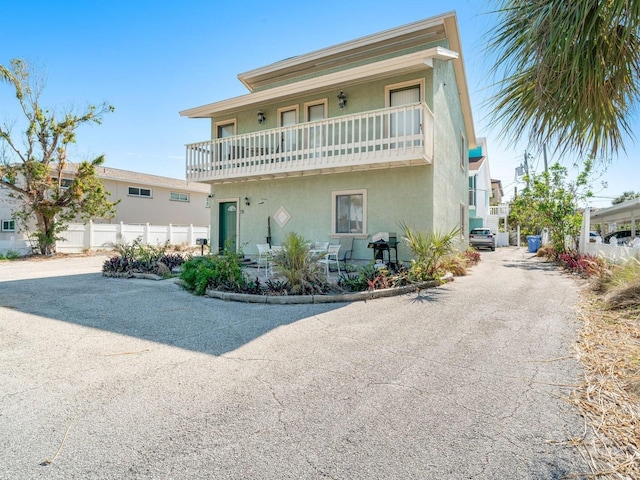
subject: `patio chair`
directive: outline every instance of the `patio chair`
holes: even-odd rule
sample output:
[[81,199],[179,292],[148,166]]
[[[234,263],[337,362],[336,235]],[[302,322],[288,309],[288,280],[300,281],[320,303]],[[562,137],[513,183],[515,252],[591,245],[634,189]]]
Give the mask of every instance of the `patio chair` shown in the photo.
[[317,262],[325,266],[325,271],[328,278],[329,275],[329,264],[335,264],[337,268],[338,275],[340,275],[339,257],[338,257],[341,246],[339,245],[329,245],[328,247],[327,254]]
[[330,242],[315,242],[314,246],[313,247],[314,250],[323,251],[328,251],[329,243]]
[[271,248],[269,244],[257,244],[258,254],[257,264],[258,268],[258,274],[260,273],[260,269],[264,268],[266,278],[269,278],[270,274],[272,274],[272,264],[273,266]]
[[342,252],[340,260],[343,262],[344,268],[346,270],[347,261],[352,259],[353,245],[354,237],[340,237],[340,251]]

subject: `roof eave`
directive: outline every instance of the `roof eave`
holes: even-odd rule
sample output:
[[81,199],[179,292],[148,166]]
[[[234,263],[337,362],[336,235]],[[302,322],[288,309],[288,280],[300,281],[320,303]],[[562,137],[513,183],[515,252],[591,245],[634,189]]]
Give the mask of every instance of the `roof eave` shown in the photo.
[[431,67],[433,59],[456,61],[459,57],[459,53],[443,47],[433,47],[425,50],[364,65],[276,87],[185,110],[179,112],[181,116],[192,118],[207,118],[221,112],[243,108],[248,106],[321,89],[326,89],[339,86],[343,87],[347,85],[356,83],[370,77],[389,75],[398,71]]
[[251,80],[260,76],[286,69],[309,62],[336,55],[355,49],[364,47],[393,39],[400,36],[439,26],[444,25],[447,18],[455,17],[455,12],[449,12],[434,17],[380,32],[301,55],[293,57],[245,72],[238,75],[238,78],[247,88],[251,93],[253,90],[253,85]]

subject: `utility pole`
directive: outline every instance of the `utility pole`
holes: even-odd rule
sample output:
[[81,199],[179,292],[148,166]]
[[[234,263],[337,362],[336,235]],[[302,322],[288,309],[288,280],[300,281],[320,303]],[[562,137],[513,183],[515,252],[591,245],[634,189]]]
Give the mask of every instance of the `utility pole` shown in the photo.
[[546,143],[543,144],[543,149],[544,163],[545,173],[549,172],[548,171],[547,154],[546,146]]
[[529,171],[528,161],[529,155],[525,149],[524,156],[524,165],[525,173],[527,180],[527,188],[530,188],[530,184]]

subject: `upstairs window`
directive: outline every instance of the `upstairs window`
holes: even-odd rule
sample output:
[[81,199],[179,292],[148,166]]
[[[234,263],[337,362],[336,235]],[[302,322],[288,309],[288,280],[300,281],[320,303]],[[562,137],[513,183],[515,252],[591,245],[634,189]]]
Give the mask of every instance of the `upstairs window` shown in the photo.
[[152,190],[150,189],[141,188],[137,187],[128,187],[128,194],[129,196],[133,196],[151,198],[152,196]]
[[170,200],[173,201],[185,202],[189,202],[189,194],[176,192],[170,192]]

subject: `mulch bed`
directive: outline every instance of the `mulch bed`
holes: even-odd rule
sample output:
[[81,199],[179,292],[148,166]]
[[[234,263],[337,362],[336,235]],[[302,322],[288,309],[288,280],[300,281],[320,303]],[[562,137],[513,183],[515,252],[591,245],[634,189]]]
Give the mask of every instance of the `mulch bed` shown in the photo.
[[583,366],[585,375],[585,382],[571,394],[568,400],[579,408],[589,427],[582,438],[572,440],[594,473],[585,475],[592,478],[623,479],[640,479],[640,307],[623,310],[608,310],[603,302],[593,292],[584,292],[580,315],[583,322],[583,327],[577,347],[577,355]]

